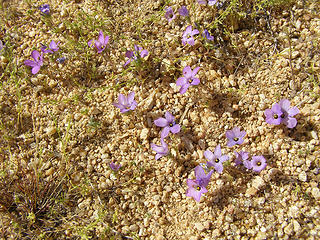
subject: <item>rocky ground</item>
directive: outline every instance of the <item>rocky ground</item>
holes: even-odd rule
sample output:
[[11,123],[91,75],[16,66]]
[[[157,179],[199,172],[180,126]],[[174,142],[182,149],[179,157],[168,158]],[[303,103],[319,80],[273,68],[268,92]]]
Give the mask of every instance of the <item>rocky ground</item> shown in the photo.
[[[83,0],[17,1],[1,0],[1,23],[0,38],[5,46],[1,53],[0,123],[1,209],[1,239],[191,239],[320,239],[319,145],[320,93],[319,81],[320,63],[319,39],[320,34],[319,1],[218,1],[217,6],[199,5],[196,0],[177,1],[123,1]],[[194,167],[206,161],[203,154],[205,150],[213,151],[218,144],[230,158],[221,174],[215,172],[200,203],[185,195],[187,187],[186,180],[194,178]],[[296,128],[290,129],[283,125],[270,125],[265,122],[264,111],[285,98],[300,109]],[[160,130],[153,121],[162,116],[169,110],[182,126],[180,133],[167,137],[170,153],[156,161],[150,143],[160,144]],[[247,150],[252,155],[264,155],[268,166],[258,174],[234,165],[234,151]],[[48,45],[51,40],[59,41],[59,51],[46,55],[39,73],[32,75],[30,67],[23,65],[34,49],[40,51],[42,44]],[[176,83],[186,65],[199,68],[200,85],[191,87],[182,96]],[[208,42],[199,35],[194,46],[182,45],[181,36],[189,24],[200,29],[208,28],[215,40]],[[125,52],[133,48],[135,43],[150,51],[141,68],[133,63],[127,68],[123,66],[126,61]],[[121,93],[126,94],[134,92],[138,107],[129,114],[122,114],[113,104]],[[236,126],[247,132],[244,144],[228,148],[225,132]],[[87,42],[98,37],[100,29],[110,36],[108,48],[100,54],[94,49],[88,47]],[[170,23],[164,16],[165,10],[169,5],[177,15]],[[38,7],[46,2],[50,5],[50,15],[41,15]],[[190,18],[178,15],[178,9],[184,5],[188,7]],[[109,165],[112,161],[122,165],[119,171],[113,171]],[[56,62],[61,56],[66,58],[64,63]]]

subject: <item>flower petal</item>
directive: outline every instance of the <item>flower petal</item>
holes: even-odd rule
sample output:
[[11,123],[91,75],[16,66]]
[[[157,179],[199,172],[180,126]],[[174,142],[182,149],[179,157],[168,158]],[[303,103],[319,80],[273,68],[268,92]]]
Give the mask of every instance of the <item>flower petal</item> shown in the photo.
[[204,152],[204,154],[205,158],[210,161],[214,160],[214,155],[211,151],[207,150]]
[[159,118],[154,121],[155,125],[159,127],[163,127],[168,126],[169,122],[168,123],[167,119],[163,118]]
[[191,84],[187,83],[183,85],[180,89],[180,94],[184,94],[187,90],[190,85]]
[[118,103],[121,104],[125,106],[127,105],[127,99],[123,94],[119,94],[118,99]]
[[175,134],[180,132],[180,125],[178,124],[176,124],[172,127],[170,127],[170,131]]
[[37,50],[33,50],[31,54],[31,55],[36,62],[38,61],[40,54]]
[[129,93],[127,99],[128,104],[131,105],[132,104],[134,100],[135,92],[133,91]]
[[187,79],[184,77],[179,77],[176,82],[176,85],[181,86],[185,85],[187,83]]
[[142,50],[140,54],[141,59],[142,58],[146,57],[149,53],[147,50]]
[[40,67],[41,66],[37,65],[33,67],[32,70],[32,74],[35,74],[39,72],[40,68]]
[[215,149],[214,154],[214,155],[216,158],[220,158],[221,154],[221,148],[220,144],[218,144]]
[[201,67],[196,67],[192,72],[192,76],[195,77],[195,76],[199,70],[200,68]]
[[166,119],[168,123],[172,123],[173,122],[175,118],[174,117],[170,112],[166,111],[165,116]]
[[169,134],[170,130],[170,127],[164,127],[161,133],[161,137],[162,139],[166,138]]
[[188,79],[192,77],[192,70],[190,66],[186,66],[185,68],[184,66],[183,73],[183,75],[186,76],[184,77]]
[[35,61],[29,60],[25,60],[24,63],[25,65],[33,67],[38,65],[36,64],[38,63],[33,62]]
[[198,85],[200,82],[201,81],[197,78],[193,78],[193,82],[192,80],[191,85]]

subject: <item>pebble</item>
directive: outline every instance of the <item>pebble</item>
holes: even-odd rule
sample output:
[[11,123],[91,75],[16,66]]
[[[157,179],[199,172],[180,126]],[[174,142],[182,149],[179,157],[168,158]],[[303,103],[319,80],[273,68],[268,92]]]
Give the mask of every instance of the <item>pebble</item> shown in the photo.
[[147,140],[149,135],[149,129],[147,128],[145,128],[141,130],[140,137],[142,140]]
[[316,200],[320,200],[320,192],[319,188],[315,187],[311,189],[313,190],[311,192],[313,196]]
[[310,132],[312,138],[316,140],[318,140],[318,136],[316,130],[315,132],[314,130]]
[[302,171],[299,175],[298,177],[300,181],[306,182],[307,180],[307,175],[305,171]]
[[299,233],[301,231],[301,227],[298,221],[297,220],[293,220],[293,229],[295,233]]
[[53,136],[56,132],[56,127],[52,126],[52,127],[45,128],[47,129],[45,131],[48,136]]
[[265,182],[264,181],[260,176],[256,176],[253,180],[252,182],[252,186],[257,189],[259,190],[265,186]]

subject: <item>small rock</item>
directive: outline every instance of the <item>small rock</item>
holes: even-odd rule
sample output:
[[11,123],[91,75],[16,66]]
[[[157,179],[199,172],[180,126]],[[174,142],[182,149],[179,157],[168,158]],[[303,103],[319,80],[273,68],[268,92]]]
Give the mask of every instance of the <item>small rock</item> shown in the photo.
[[310,133],[312,138],[316,140],[318,140],[318,136],[316,131],[312,130],[314,131],[310,131],[312,132]]
[[298,218],[299,216],[299,208],[296,206],[292,206],[290,207],[288,212],[290,217],[294,218]]
[[195,225],[194,225],[197,230],[201,232],[205,229],[204,225],[201,223],[195,223]]
[[33,38],[35,35],[35,31],[30,31],[29,33],[29,37]]
[[146,128],[142,129],[142,130],[140,134],[140,138],[143,140],[147,140],[149,135],[149,129]]
[[297,220],[293,220],[293,228],[295,233],[299,233],[301,231],[301,227]]
[[265,186],[265,182],[264,181],[260,176],[256,176],[253,180],[252,182],[252,186],[257,189],[259,190]]
[[246,190],[246,195],[245,193],[246,197],[248,197],[252,196],[256,194],[258,190],[254,187],[251,187]]
[[97,108],[93,108],[91,112],[92,115],[97,115],[101,113],[101,111]]
[[295,26],[297,30],[301,30],[301,24],[302,24],[300,20],[297,20],[295,24]]
[[293,225],[294,224],[290,223],[284,228],[284,232],[289,235],[292,235],[293,233]]
[[212,237],[219,237],[221,234],[219,229],[216,229],[212,231]]
[[300,181],[306,182],[307,180],[307,175],[305,171],[302,171],[299,175],[298,177]]
[[129,227],[130,231],[137,232],[138,228],[139,229],[137,225],[135,224],[133,225],[132,225]]
[[55,169],[51,167],[50,169],[46,170],[45,175],[47,176],[51,176],[53,174],[54,170]]
[[49,136],[53,136],[56,132],[56,127],[52,126],[52,127],[45,128],[47,129],[45,130],[47,135]]
[[311,189],[313,190],[311,192],[313,196],[316,200],[320,200],[320,192],[319,188],[315,187]]

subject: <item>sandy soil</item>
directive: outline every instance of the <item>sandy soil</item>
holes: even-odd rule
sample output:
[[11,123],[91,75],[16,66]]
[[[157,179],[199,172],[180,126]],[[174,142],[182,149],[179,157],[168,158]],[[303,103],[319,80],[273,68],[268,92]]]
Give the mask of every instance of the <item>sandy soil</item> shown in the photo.
[[[269,1],[260,9],[253,7],[259,4],[253,1],[221,1],[218,6],[199,5],[196,1],[117,1],[61,0],[39,1],[2,1],[0,38],[6,46],[1,52],[0,129],[1,202],[1,239],[191,239],[320,239],[319,141],[320,97],[319,76],[320,63],[319,38],[320,34],[319,1],[297,1],[286,6],[268,6]],[[230,158],[221,174],[215,172],[199,203],[186,196],[187,179],[194,179],[194,167],[206,161],[203,154],[205,150],[213,151],[218,144]],[[297,126],[291,130],[284,125],[270,125],[265,122],[264,111],[285,98],[300,109]],[[160,144],[160,129],[153,122],[169,110],[182,126],[180,133],[171,135],[167,138],[170,154],[156,161],[150,143]],[[235,151],[248,151],[251,155],[264,155],[268,166],[258,174],[234,165]],[[44,64],[36,75],[31,74],[31,68],[24,65],[33,50],[40,50],[42,44],[49,45],[51,40],[60,41],[58,52],[44,55]],[[176,83],[186,65],[199,68],[200,85],[191,87],[182,96]],[[199,35],[194,46],[182,46],[181,37],[190,21],[194,27],[210,29],[215,41],[209,42]],[[138,107],[129,114],[122,114],[113,104],[121,93],[125,95],[134,90]],[[150,52],[142,64],[124,67],[126,50],[132,50],[135,43]],[[236,126],[247,132],[244,144],[228,148],[225,132]],[[110,36],[108,47],[101,53],[87,45],[88,40],[97,39],[100,30]],[[171,6],[177,16],[170,23],[164,16],[166,6]],[[50,16],[42,16],[38,8],[43,3],[50,3]],[[187,6],[191,18],[179,16],[178,9],[183,5]],[[109,165],[112,161],[123,165],[118,172],[112,171]],[[56,61],[61,56],[67,58],[63,64]],[[30,196],[36,196],[35,204],[31,204]],[[218,18],[221,23],[213,25]]]

